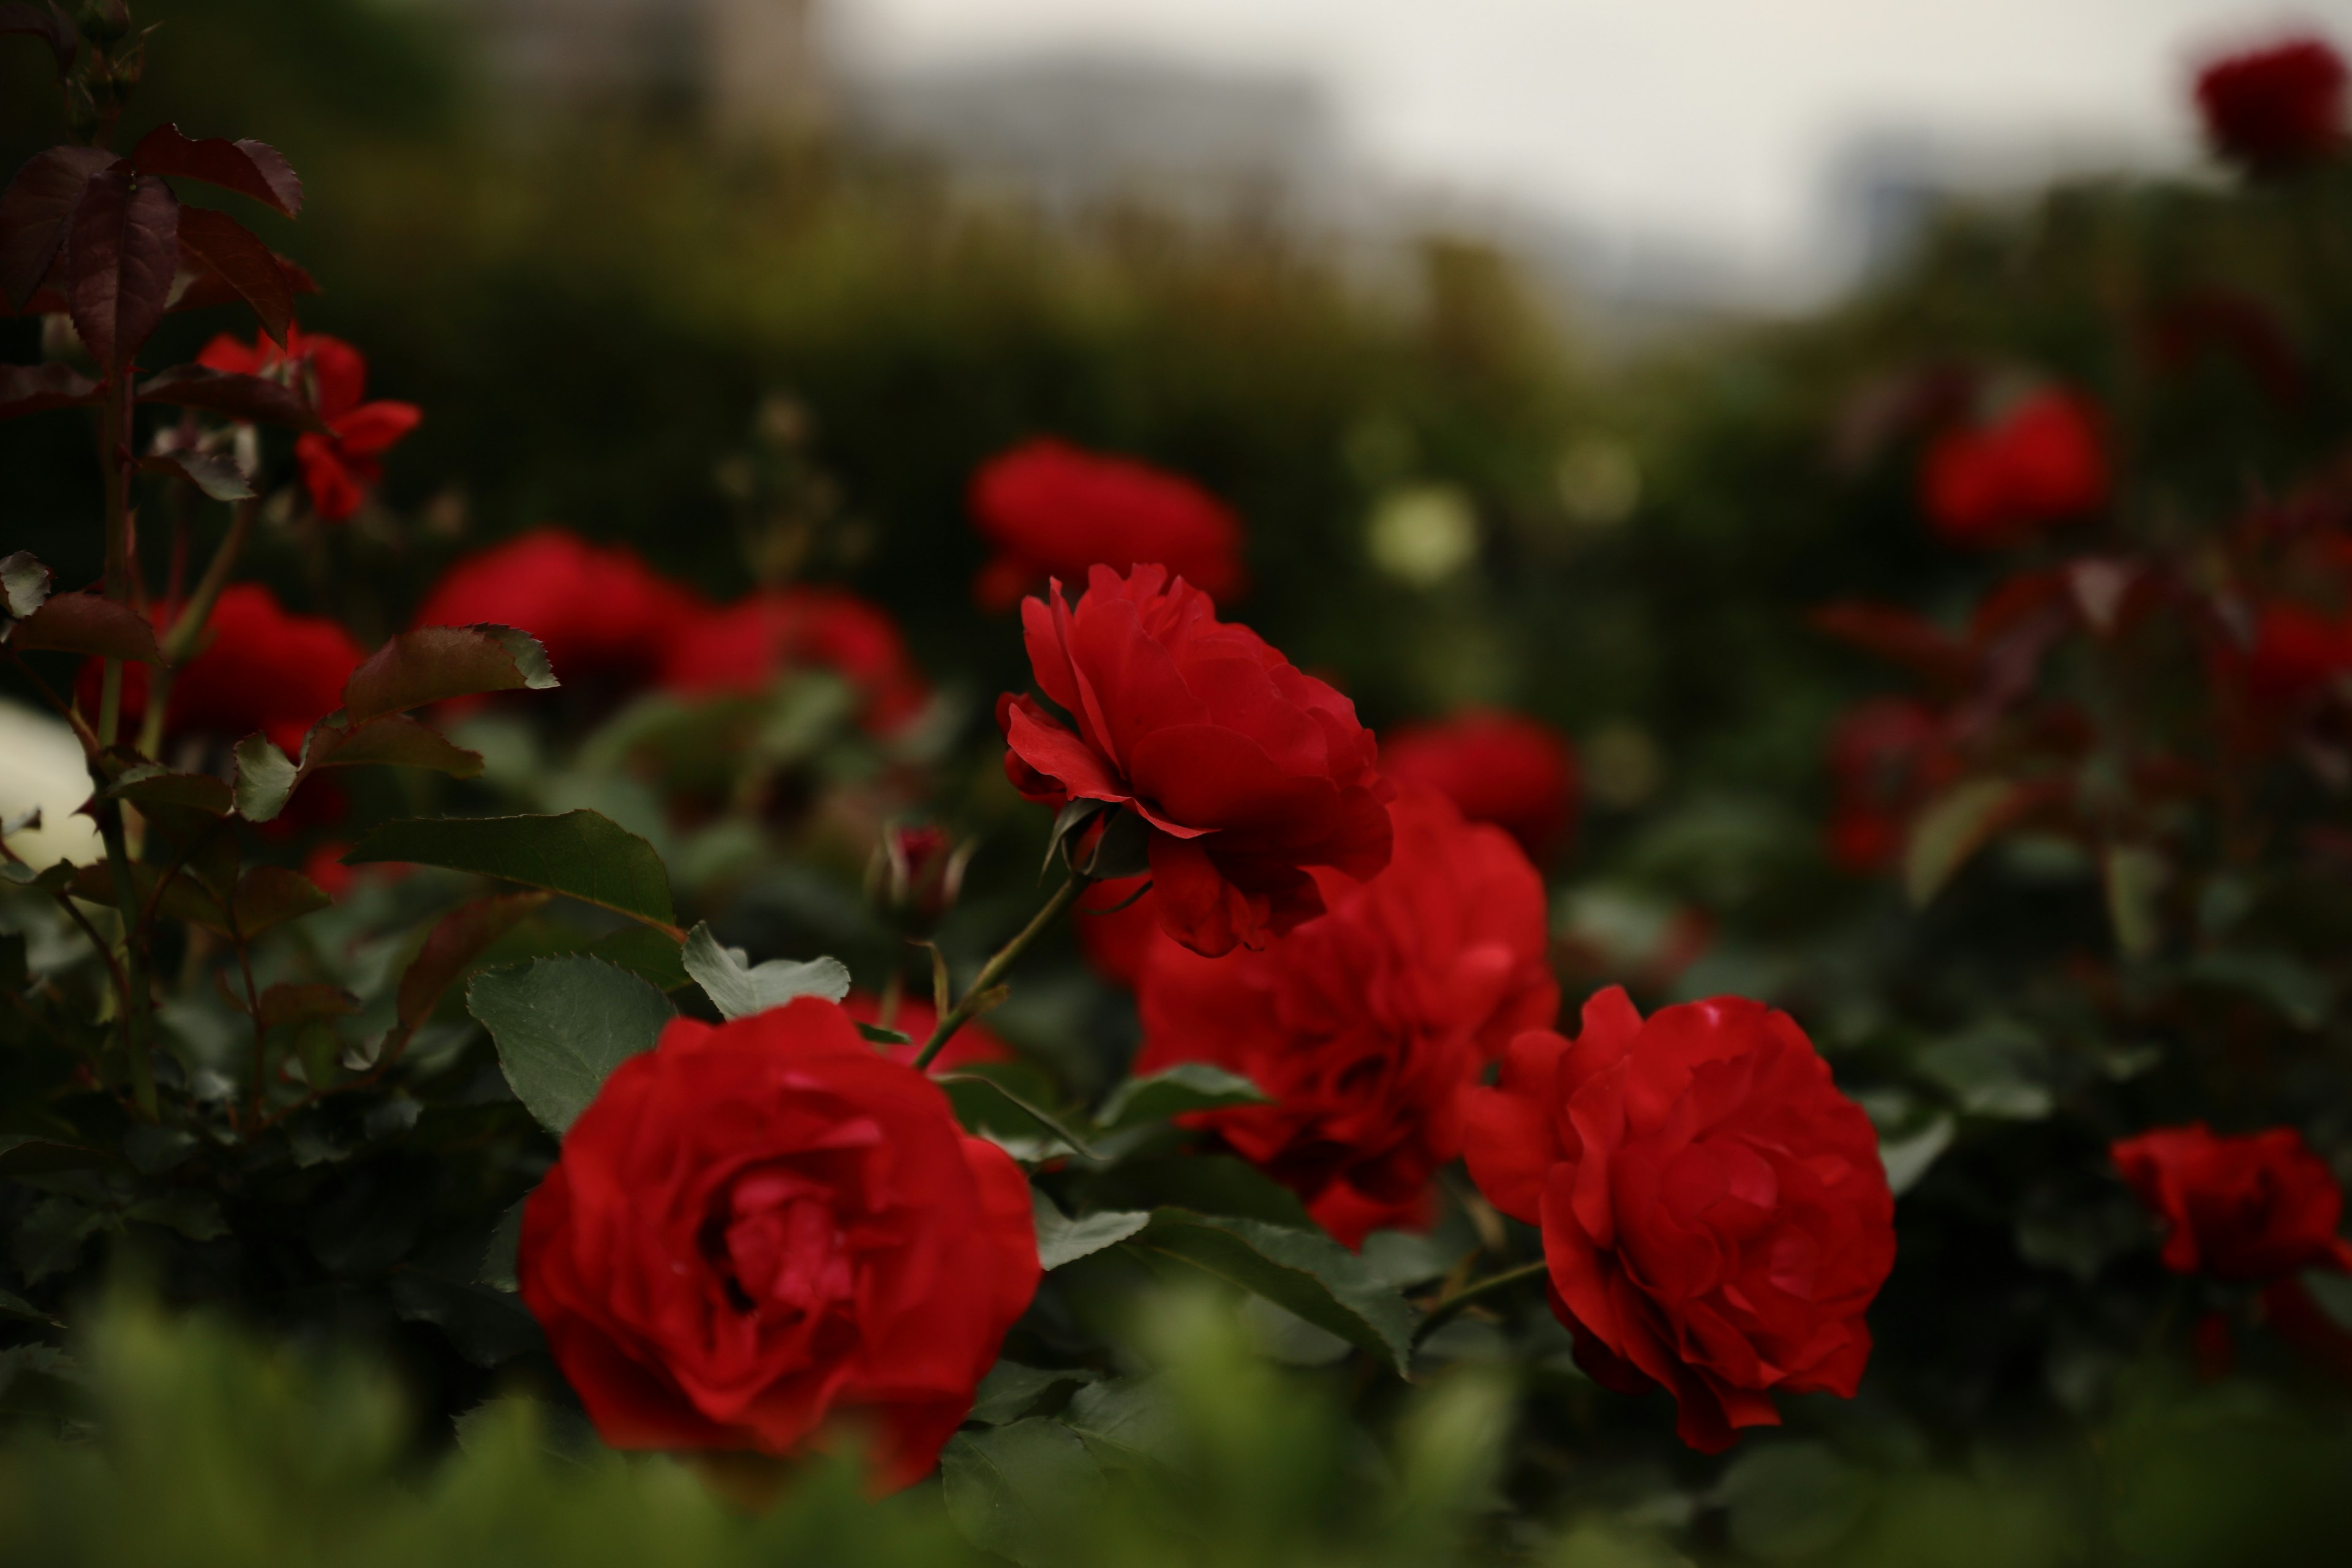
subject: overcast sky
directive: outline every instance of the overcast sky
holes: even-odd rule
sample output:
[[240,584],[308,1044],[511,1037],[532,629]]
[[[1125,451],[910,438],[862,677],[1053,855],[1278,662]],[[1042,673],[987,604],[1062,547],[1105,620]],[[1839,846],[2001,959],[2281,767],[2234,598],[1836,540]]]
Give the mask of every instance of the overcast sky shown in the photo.
[[1470,196],[1522,202],[1621,233],[1686,244],[1760,268],[1799,266],[1820,246],[1824,182],[1832,160],[1859,134],[1919,134],[2015,161],[2185,160],[2196,151],[2185,91],[2188,61],[2211,47],[2302,26],[2352,39],[2352,0],[2284,8],[2217,0],[832,0],[833,26],[855,57],[887,70],[1076,49],[1169,54],[1194,63],[1305,71],[1327,83],[1353,146],[1378,168]]

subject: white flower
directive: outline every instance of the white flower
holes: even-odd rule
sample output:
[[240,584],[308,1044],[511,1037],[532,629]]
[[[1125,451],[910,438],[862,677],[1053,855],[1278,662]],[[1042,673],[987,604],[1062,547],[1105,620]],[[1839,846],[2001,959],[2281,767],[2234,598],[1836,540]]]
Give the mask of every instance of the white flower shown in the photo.
[[90,817],[75,814],[92,791],[80,745],[67,723],[33,709],[0,700],[0,821],[13,820],[37,808],[41,814],[40,826],[8,835],[7,847],[34,868],[45,868],[63,858],[86,866],[104,858],[99,831]]

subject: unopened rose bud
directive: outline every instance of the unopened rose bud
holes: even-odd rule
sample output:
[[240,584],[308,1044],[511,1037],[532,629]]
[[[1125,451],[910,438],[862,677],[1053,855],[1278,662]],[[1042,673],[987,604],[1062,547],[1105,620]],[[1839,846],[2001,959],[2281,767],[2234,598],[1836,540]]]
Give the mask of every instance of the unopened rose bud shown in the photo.
[[943,828],[932,825],[914,826],[895,823],[887,826],[868,867],[867,894],[882,910],[927,927],[940,919],[958,899],[965,868],[977,844],[956,844]]

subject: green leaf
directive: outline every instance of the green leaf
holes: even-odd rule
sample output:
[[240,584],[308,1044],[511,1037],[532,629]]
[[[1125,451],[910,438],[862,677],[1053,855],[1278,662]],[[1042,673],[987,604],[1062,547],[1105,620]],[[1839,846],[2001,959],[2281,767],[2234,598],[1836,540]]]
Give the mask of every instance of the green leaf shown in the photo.
[[21,620],[33,615],[49,595],[52,573],[28,552],[17,551],[0,558],[0,605],[8,616]]
[[1238,1216],[1301,1230],[1316,1229],[1315,1223],[1296,1194],[1244,1161],[1228,1154],[1170,1155],[1131,1161],[1086,1182],[1088,1206],[1098,1208],[1153,1208],[1171,1205],[1205,1214]]
[[1212,1217],[1175,1207],[1154,1210],[1148,1226],[1126,1245],[1144,1252],[1178,1259],[1276,1303],[1302,1319],[1380,1357],[1402,1375],[1409,1360],[1415,1313],[1399,1293],[1381,1284],[1360,1258],[1318,1231],[1298,1230],[1241,1218]]
[[1952,1142],[1956,1124],[1951,1115],[1939,1113],[1922,1128],[1898,1139],[1880,1139],[1879,1152],[1890,1189],[1897,1197],[1915,1185]]
[[838,1004],[847,994],[852,980],[847,968],[838,961],[825,956],[801,963],[771,959],[752,967],[742,951],[720,946],[707,923],[698,923],[688,936],[681,952],[682,964],[726,1019],[747,1017],[810,995]]
[[2317,1030],[2326,1020],[2334,1005],[2334,988],[2326,976],[2286,952],[2239,949],[2201,953],[2188,965],[2184,978],[2194,984],[2240,990],[2265,1003],[2296,1028]]
[[1979,779],[1962,781],[1922,811],[1912,826],[1905,853],[1905,884],[1914,908],[1926,906],[1959,869],[2004,824],[2024,794],[2020,785],[2006,779]]
[[526,966],[484,973],[475,977],[467,994],[469,1010],[491,1033],[507,1081],[536,1120],[559,1137],[593,1099],[609,1073],[629,1057],[652,1047],[675,1013],[659,991],[631,973],[593,958],[576,955],[537,960]]
[[519,1290],[519,1253],[522,1220],[528,1199],[518,1201],[507,1209],[491,1230],[477,1276],[477,1283],[497,1289],[511,1292]]
[[450,985],[478,961],[486,950],[516,925],[545,905],[551,896],[543,891],[489,896],[468,902],[441,918],[403,974],[397,992],[396,1022],[403,1037],[412,1033],[428,1018]]
[[1083,1524],[1113,1503],[1108,1479],[1085,1441],[1067,1426],[1049,1419],[1034,1417],[976,1432],[960,1433],[947,1444],[941,1457],[942,1494],[949,1516],[970,1542],[1028,1568],[1059,1568],[1062,1564],[1099,1560],[1082,1540]]
[[164,661],[150,622],[127,606],[89,592],[51,595],[31,616],[16,623],[9,636],[8,645],[17,652],[53,651],[160,664]]
[[1858,1526],[1871,1500],[1867,1476],[1820,1443],[1799,1441],[1762,1445],[1737,1457],[1724,1472],[1717,1495],[1728,1511],[1728,1530],[1733,1544],[1748,1555],[1777,1562],[1815,1557],[1834,1546]]
[[316,983],[278,983],[267,987],[258,997],[259,1019],[266,1028],[301,1024],[313,1020],[354,1016],[362,1009],[358,998],[338,985]]
[[1100,1374],[1089,1369],[1039,1369],[1000,1359],[979,1385],[968,1420],[992,1426],[1003,1425],[1022,1417],[1048,1392],[1061,1385],[1092,1384]]
[[[1105,1158],[1066,1122],[991,1076],[974,1071],[936,1074],[933,1080],[946,1089],[960,1120],[968,1129],[985,1133],[991,1120],[987,1110],[1000,1106],[1008,1108],[1085,1159],[1099,1162]],[[1050,1146],[1030,1158],[1051,1158],[1061,1152]]]
[[1918,1070],[1948,1090],[1963,1111],[1992,1118],[2026,1121],[2048,1117],[2054,1104],[2047,1080],[2048,1053],[2045,1044],[2032,1030],[2006,1018],[1993,1018],[1922,1048],[1915,1061]]
[[1073,1220],[1042,1192],[1032,1188],[1037,1248],[1041,1265],[1047,1272],[1108,1247],[1139,1234],[1152,1219],[1149,1211],[1102,1211]]
[[518,689],[548,689],[559,685],[541,646],[530,635],[512,627],[485,624],[467,626],[425,626],[389,639],[352,672],[344,689],[344,710],[350,726],[363,726],[368,721],[457,697]]
[[231,501],[250,499],[256,494],[249,479],[229,455],[182,449],[142,458],[138,465],[142,470],[185,479],[211,500]]
[[857,1027],[862,1037],[874,1044],[894,1047],[914,1044],[911,1037],[901,1031],[859,1021]]
[[597,813],[581,808],[560,816],[524,816],[482,818],[411,818],[383,824],[369,832],[343,858],[347,864],[400,860],[471,872],[550,890],[675,931],[668,879],[658,857],[648,843]]
[[1173,1465],[1181,1457],[1181,1436],[1164,1378],[1148,1375],[1099,1381],[1077,1389],[1060,1418],[1084,1436],[1097,1457],[1117,1468],[1133,1468],[1135,1460],[1145,1459]]
[[675,992],[693,984],[682,963],[680,944],[676,937],[651,926],[636,925],[612,931],[591,942],[581,951],[627,970],[667,992]]
[[1124,1082],[1109,1098],[1097,1120],[1104,1131],[1115,1131],[1145,1122],[1166,1120],[1192,1111],[1271,1102],[1270,1098],[1248,1079],[1207,1063],[1185,1062],[1160,1073]]
[[2119,953],[2127,960],[2144,960],[2155,954],[2163,935],[2158,900],[2171,871],[2168,861],[2156,850],[2139,846],[2109,845],[2102,857],[2103,879],[2108,912]]
[[237,814],[247,821],[261,823],[277,819],[300,777],[296,763],[263,734],[255,733],[239,742],[233,750],[235,767],[234,799]]
[[176,773],[153,764],[141,764],[125,771],[105,793],[105,798],[126,800],[143,806],[177,805],[215,816],[227,816],[233,804],[230,786],[207,773]]

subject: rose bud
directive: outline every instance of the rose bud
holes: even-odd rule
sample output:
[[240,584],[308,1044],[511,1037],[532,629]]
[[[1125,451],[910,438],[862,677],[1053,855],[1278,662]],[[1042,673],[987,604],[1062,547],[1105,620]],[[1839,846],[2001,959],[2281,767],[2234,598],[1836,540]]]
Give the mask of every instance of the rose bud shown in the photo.
[[716,1026],[681,1018],[667,1026],[656,1047],[621,1063],[563,1138],[559,1160],[525,1206],[520,1257],[520,1292],[604,1440],[616,1447],[799,1454],[846,1432],[865,1445],[878,1489],[903,1488],[930,1469],[1040,1279],[1030,1195],[1023,1173],[999,1147],[962,1133],[940,1087],[873,1048],[839,1005],[809,998]]
[[2245,1136],[2218,1137],[2203,1122],[2157,1131],[2116,1142],[2110,1151],[2117,1171],[2168,1232],[2160,1255],[2164,1267],[2183,1274],[2202,1272],[2228,1280],[2264,1280],[2313,1268],[2352,1271],[2352,1245],[2337,1235],[2344,1198],[2333,1173],[2294,1129],[2277,1128]]
[[867,896],[879,909],[923,930],[936,924],[958,900],[966,868],[977,842],[957,846],[940,826],[892,824],[885,826],[881,839],[869,859],[866,876]]
[[1467,1165],[1481,1192],[1503,1213],[1541,1228],[1552,1310],[1573,1333],[1577,1363],[1603,1386],[1629,1394],[1662,1385],[1676,1397],[1680,1438],[1706,1453],[1729,1447],[1740,1427],[1780,1424],[1774,1392],[1854,1394],[1873,1344],[1864,1315],[1894,1264],[1893,1200],[1868,1117],[1835,1087],[1826,1065],[1791,1017],[1753,1001],[1727,997],[1667,1007],[1644,1021],[1620,987],[1590,998],[1575,1041],[1547,1031],[1519,1035],[1507,1048],[1497,1085],[1465,1092]]
[[1155,564],[1125,574],[1097,565],[1075,610],[1065,601],[1060,584],[1022,605],[1025,639],[1038,688],[1055,708],[1026,695],[1003,695],[997,704],[1008,778],[1026,798],[1058,808],[1077,798],[1132,807],[1148,830],[1148,859],[1161,930],[1203,956],[1263,946],[1324,910],[1325,892],[1310,867],[1358,882],[1378,873],[1390,859],[1389,784],[1377,770],[1377,744],[1348,700],[1326,683],[1301,673],[1248,628],[1219,622],[1208,596]]
[[1548,965],[1547,901],[1540,874],[1504,831],[1472,823],[1434,789],[1405,788],[1394,805],[1395,852],[1387,869],[1360,886],[1329,878],[1328,910],[1258,952],[1206,959],[1156,933],[1138,992],[1145,1041],[1135,1071],[1155,1073],[1188,1061],[1208,1062],[1251,1079],[1274,1102],[1197,1114],[1183,1121],[1217,1131],[1234,1151],[1300,1194],[1313,1216],[1344,1244],[1356,1247],[1372,1228],[1426,1224],[1433,1173],[1463,1152],[1458,1095],[1518,1032],[1549,1026],[1557,1015],[1559,990]]

